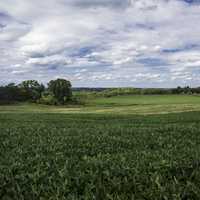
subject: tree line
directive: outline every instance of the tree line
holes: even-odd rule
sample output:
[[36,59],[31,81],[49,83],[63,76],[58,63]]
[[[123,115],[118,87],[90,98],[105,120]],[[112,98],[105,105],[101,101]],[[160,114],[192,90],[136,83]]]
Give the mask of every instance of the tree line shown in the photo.
[[45,85],[35,80],[28,80],[24,81],[17,85],[15,83],[11,83],[7,85],[3,86],[0,86],[0,103],[3,104],[7,104],[15,102],[26,102],[26,101],[38,103],[45,104],[53,105],[64,104],[72,100],[72,87],[70,81],[63,79],[55,79],[57,80],[52,80],[48,83],[46,87],[45,86]]
[[84,98],[88,97],[110,97],[124,95],[158,95],[183,94],[200,94],[200,87],[195,88],[191,88],[188,86],[184,87],[180,87],[180,86],[176,88],[113,88],[97,90],[96,91],[93,89],[87,89],[83,90],[79,89],[80,96]]
[[0,86],[0,104],[11,104],[15,102],[32,102],[41,104],[54,105],[62,105],[66,104],[71,103],[75,104],[84,102],[85,96],[94,97],[109,97],[123,95],[148,95],[175,94],[200,94],[200,87],[195,88],[191,88],[188,86],[184,87],[180,87],[168,89],[156,88],[117,88],[103,89],[93,88],[88,90],[80,89],[78,91],[74,88],[75,96],[72,95],[72,86],[69,80],[61,79],[57,79],[55,80],[51,80],[46,86],[43,84],[35,80],[25,80],[19,84],[11,83],[4,86]]

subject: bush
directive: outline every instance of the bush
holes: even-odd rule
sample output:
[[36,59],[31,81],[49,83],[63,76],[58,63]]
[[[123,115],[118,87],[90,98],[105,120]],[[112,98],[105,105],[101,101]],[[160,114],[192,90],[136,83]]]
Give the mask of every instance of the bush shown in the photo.
[[77,97],[73,97],[70,99],[72,100],[65,102],[69,104],[69,103],[73,105],[85,105],[86,103],[86,99]]
[[38,104],[53,105],[58,105],[59,104],[57,100],[51,95],[44,95],[38,100],[37,101]]

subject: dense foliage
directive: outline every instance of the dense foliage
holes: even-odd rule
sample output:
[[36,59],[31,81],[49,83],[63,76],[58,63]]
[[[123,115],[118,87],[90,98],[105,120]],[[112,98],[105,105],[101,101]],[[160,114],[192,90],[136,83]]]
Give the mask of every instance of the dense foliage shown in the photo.
[[35,80],[27,80],[17,85],[13,83],[3,86],[0,87],[0,104],[5,104],[22,101],[29,101],[37,103],[41,103],[53,105],[58,104],[63,104],[70,100],[72,97],[71,84],[69,81],[62,79],[58,79],[56,80],[52,80],[48,83],[48,87],[47,88],[42,84]]
[[200,200],[200,112],[188,113],[149,116],[113,115],[86,115],[76,114],[72,115],[56,114],[0,114],[0,199],[33,199],[48,199],[89,200],[93,199],[102,200],[128,200],[132,199],[163,200]]
[[10,84],[9,84],[5,86],[0,86],[0,104],[5,104],[10,103],[16,101],[25,101],[26,99],[25,95],[21,89],[22,88],[20,88],[13,83],[12,83]]
[[[29,101],[41,104],[54,105],[69,104],[85,104],[89,98],[104,97],[109,97],[129,95],[158,95],[181,94],[200,94],[200,87],[194,88],[190,88],[189,86],[181,88],[182,87],[173,88],[169,89],[159,88],[108,88],[110,89],[102,88],[72,88],[70,81],[63,79],[58,79],[56,80],[51,80],[47,85],[47,87],[35,80],[27,80],[17,85],[11,83],[5,86],[0,86],[0,104],[7,104],[15,102],[25,102]],[[73,90],[73,95],[71,94]]]
[[98,88],[97,91],[91,90],[77,90],[80,92],[77,92],[78,94],[83,96],[84,97],[110,97],[124,95],[158,95],[177,94],[200,94],[200,87],[196,88],[191,88],[187,86],[182,88],[180,87],[167,89],[163,88],[112,88],[101,90],[99,92]]
[[43,84],[39,84],[36,80],[26,80],[28,81],[24,81],[17,86],[21,89],[20,90],[22,95],[24,95],[24,96],[27,100],[31,100],[35,101],[41,98],[42,94],[45,90],[45,88]]
[[51,80],[48,84],[48,88],[49,90],[58,101],[60,104],[64,104],[67,101],[71,100],[72,95],[71,88],[71,83],[68,81],[64,79],[58,79],[56,80]]

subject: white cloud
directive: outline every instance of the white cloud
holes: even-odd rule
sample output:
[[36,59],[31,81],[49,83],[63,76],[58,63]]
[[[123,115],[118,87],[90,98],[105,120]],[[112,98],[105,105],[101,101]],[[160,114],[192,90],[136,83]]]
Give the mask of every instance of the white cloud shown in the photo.
[[29,58],[26,63],[26,64],[31,65],[63,65],[63,66],[71,64],[72,62],[71,60],[60,55],[54,55],[52,56],[48,56],[40,58]]
[[[93,86],[97,84],[105,86],[121,84],[126,85],[136,84],[140,86],[147,86],[152,85],[156,87],[175,86],[178,84],[185,84],[186,79],[188,84],[195,85],[199,84],[199,80],[196,75],[200,64],[199,55],[200,57],[200,21],[199,4],[189,4],[182,0],[126,0],[122,1],[118,0],[50,0],[46,1],[32,0],[1,0],[0,5],[0,51],[4,56],[0,58],[0,67],[2,72],[0,78],[18,80],[32,78],[39,79],[45,81],[56,76],[64,76],[70,78],[74,84],[80,86],[83,84]],[[167,48],[168,52],[164,52]]]

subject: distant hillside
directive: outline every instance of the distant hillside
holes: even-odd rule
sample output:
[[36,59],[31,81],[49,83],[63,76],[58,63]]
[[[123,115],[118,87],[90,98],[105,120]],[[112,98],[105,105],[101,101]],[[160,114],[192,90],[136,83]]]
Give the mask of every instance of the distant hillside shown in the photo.
[[94,92],[99,92],[104,91],[110,89],[114,89],[112,88],[93,88],[81,87],[77,88],[79,87],[74,87],[73,86],[72,91],[80,91],[91,92],[89,91]]
[[180,88],[182,87],[178,87],[176,88],[74,88],[72,89],[73,91],[78,93],[77,95],[92,97],[108,97],[124,95],[156,95],[175,94],[200,94],[200,88],[194,88],[186,87]]

